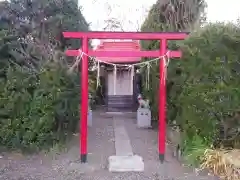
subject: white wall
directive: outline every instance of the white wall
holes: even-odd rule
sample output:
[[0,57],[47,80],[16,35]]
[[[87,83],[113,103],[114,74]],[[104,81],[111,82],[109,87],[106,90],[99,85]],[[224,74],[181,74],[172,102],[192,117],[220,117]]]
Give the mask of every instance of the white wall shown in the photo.
[[[133,84],[131,76],[131,71],[120,71],[122,72],[117,72],[116,85],[116,93],[115,95],[133,95]],[[114,76],[114,72],[108,72],[108,95],[114,95]]]

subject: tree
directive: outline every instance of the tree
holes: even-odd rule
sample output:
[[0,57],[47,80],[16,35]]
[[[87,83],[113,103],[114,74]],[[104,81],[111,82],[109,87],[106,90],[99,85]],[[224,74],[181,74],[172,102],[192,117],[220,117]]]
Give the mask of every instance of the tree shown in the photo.
[[[200,26],[202,21],[204,18],[204,9],[206,6],[204,1],[200,0],[158,0],[151,8],[147,17],[142,25],[141,30],[143,32],[153,32],[176,31],[188,31],[195,27]],[[146,94],[150,100],[152,105],[153,115],[157,120],[158,114],[158,103],[155,97],[158,93],[159,85],[159,65],[152,65],[150,81],[152,89],[147,90]],[[167,87],[169,90],[172,86],[172,82],[177,75],[176,72],[178,67],[178,63],[176,60],[175,62],[171,61],[171,65],[168,69],[168,80]],[[142,41],[142,45],[144,49],[152,50],[155,49],[159,49],[159,41]],[[168,43],[168,49],[174,49],[179,46],[173,41]],[[168,106],[171,110],[174,103],[169,103],[175,100],[170,98],[168,96]],[[168,118],[173,118],[169,116],[175,113],[168,111]]]
[[[240,74],[239,73],[240,65],[239,60],[240,54],[238,50],[240,48],[239,43],[240,28],[239,25],[233,24],[215,23],[217,24],[209,24],[196,32],[191,34],[189,38],[180,46],[183,51],[183,58],[180,64],[182,71],[180,76],[174,76],[176,77],[173,88],[168,93],[177,99],[173,102],[176,104],[177,114],[174,118],[180,124],[183,131],[191,142],[193,136],[200,136],[206,144],[211,145],[218,140],[216,144],[219,148],[221,141],[224,146],[236,147],[236,149],[240,139],[240,115],[239,108],[240,92],[238,87]],[[177,83],[182,87],[178,92],[178,95],[174,95]]]
[[5,26],[1,29],[10,29],[9,33],[10,33],[16,38],[14,42],[7,45],[9,50],[9,55],[14,57],[15,61],[21,65],[21,62],[27,66],[32,63],[32,67],[42,60],[42,59],[59,61],[63,56],[62,51],[67,47],[71,45],[74,48],[79,48],[81,44],[79,41],[73,40],[64,40],[62,36],[62,31],[88,31],[89,28],[87,23],[81,12],[78,8],[76,2],[72,0],[45,0],[41,1],[33,0],[12,0],[9,2],[1,2],[0,8],[4,10],[0,12],[1,21],[1,25],[4,21]]
[[[96,5],[104,5],[104,12],[107,16],[102,23],[103,25],[102,29],[104,30],[111,31],[140,31],[141,27],[142,20],[144,19],[147,14],[148,9],[144,6],[143,5],[139,6],[139,4],[134,4],[134,8],[132,5],[133,3],[128,5],[130,6],[128,7],[123,3],[119,2],[119,3],[112,2],[108,0],[100,0],[102,1],[97,0],[93,0],[92,3]],[[123,10],[121,11],[117,12],[119,11],[117,10]]]
[[204,9],[206,6],[205,2],[202,0],[158,0],[152,7],[143,25],[142,26],[142,31],[160,31],[162,30],[167,31],[165,30],[172,31],[188,31],[190,30],[197,25],[198,25],[202,24],[200,23],[205,20],[205,16]]

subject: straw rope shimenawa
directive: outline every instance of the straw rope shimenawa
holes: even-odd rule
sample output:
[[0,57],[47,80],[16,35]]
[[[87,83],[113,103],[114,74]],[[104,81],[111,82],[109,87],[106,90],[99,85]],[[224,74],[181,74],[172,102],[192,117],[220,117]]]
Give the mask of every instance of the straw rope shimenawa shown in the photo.
[[[167,75],[167,68],[169,64],[170,59],[169,56],[169,51],[165,54],[157,58],[145,61],[132,64],[117,64],[101,60],[91,56],[81,51],[81,49],[79,49],[79,55],[77,56],[75,61],[73,65],[68,69],[68,73],[72,73],[78,66],[81,61],[83,57],[83,56],[87,56],[94,64],[94,68],[92,69],[96,70],[97,68],[97,84],[96,88],[98,88],[100,84],[100,63],[105,64],[112,65],[114,68],[114,94],[116,94],[117,70],[118,67],[127,67],[130,71],[131,69],[131,79],[133,79],[134,73],[134,66],[138,66],[142,68],[146,66],[147,66],[147,74],[146,79],[147,77],[146,85],[147,83],[147,89],[149,89],[149,79],[151,63],[156,63],[161,60],[163,60],[165,69],[163,72],[161,80],[161,83],[165,83],[165,82]],[[132,83],[129,85],[132,86]],[[133,80],[129,81],[132,82],[132,81]]]
[[98,59],[94,57],[90,56],[89,55],[85,53],[80,50],[79,51],[79,56],[76,57],[76,61],[74,63],[70,68],[70,69],[68,70],[73,71],[80,62],[83,56],[86,56],[91,59],[91,60],[96,62],[97,65],[97,62],[105,64],[112,65],[114,67],[119,67],[140,66],[144,65],[142,66],[150,65],[150,63],[156,63],[156,62],[161,60],[162,58],[165,62],[165,65],[166,67],[169,63],[169,51],[165,54],[156,58],[150,60],[137,63],[131,64],[118,64],[105,61]]
[[215,175],[219,177],[223,180],[240,180],[240,150],[214,150],[208,149],[207,151],[206,149],[204,156],[202,160],[201,168],[204,169],[208,169]]

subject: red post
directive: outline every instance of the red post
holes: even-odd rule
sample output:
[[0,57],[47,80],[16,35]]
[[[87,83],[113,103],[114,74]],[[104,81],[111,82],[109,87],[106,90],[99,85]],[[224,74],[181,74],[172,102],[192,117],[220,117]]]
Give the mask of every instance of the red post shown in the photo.
[[[84,54],[82,57],[82,75],[81,84],[81,102],[82,100],[81,107],[81,113],[80,138],[80,153],[81,161],[82,163],[86,163],[87,159],[87,131],[88,105],[88,57]],[[84,37],[82,41],[82,47],[83,53],[84,53],[88,54],[88,41],[87,37]]]
[[[160,77],[159,96],[159,131],[158,135],[159,145],[159,159],[163,164],[165,152],[165,141],[166,123],[166,101],[166,91],[165,72],[165,64],[164,59],[163,57],[160,61]],[[160,56],[162,56],[166,55],[167,51],[167,41],[166,39],[162,39],[160,42]]]

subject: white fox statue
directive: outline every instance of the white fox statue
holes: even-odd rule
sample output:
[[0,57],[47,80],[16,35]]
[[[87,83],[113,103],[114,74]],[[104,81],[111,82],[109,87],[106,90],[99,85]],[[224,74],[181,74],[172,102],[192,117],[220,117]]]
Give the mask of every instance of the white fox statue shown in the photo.
[[139,93],[138,98],[139,108],[145,108],[149,109],[150,108],[149,104],[149,100],[147,99],[148,100],[143,100],[141,93],[140,95]]

